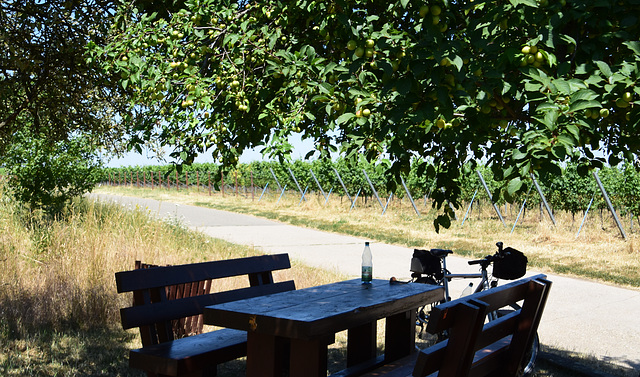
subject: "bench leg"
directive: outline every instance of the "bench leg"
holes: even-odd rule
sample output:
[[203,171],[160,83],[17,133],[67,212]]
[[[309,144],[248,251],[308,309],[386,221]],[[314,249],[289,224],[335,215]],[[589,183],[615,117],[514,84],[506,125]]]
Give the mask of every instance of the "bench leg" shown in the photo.
[[291,346],[290,377],[326,377],[327,373],[327,351],[328,353],[327,341],[323,339],[308,340],[296,339],[291,339]]
[[377,324],[375,321],[357,327],[348,329],[347,354],[347,368],[375,358],[377,350]]
[[283,344],[284,340],[275,336],[262,334],[253,332],[248,332],[247,337],[247,354],[246,377],[270,377],[281,376],[283,371],[283,365],[286,358],[286,348]]
[[385,361],[390,362],[406,356],[412,353],[415,349],[415,333],[416,313],[415,309],[410,311],[392,316],[386,319],[385,342]]

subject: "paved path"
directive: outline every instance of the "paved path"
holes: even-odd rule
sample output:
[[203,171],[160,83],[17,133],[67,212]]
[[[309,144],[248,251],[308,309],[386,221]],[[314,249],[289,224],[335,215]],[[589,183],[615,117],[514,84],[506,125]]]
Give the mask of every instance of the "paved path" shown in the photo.
[[[594,356],[635,369],[632,375],[636,376],[640,370],[640,291],[619,288],[585,280],[549,275],[553,285],[539,330],[540,343],[556,348]],[[137,198],[94,195],[104,200],[112,200],[127,205],[145,207],[161,216],[181,219],[192,228],[216,238],[251,246],[266,253],[289,253],[291,257],[317,267],[336,270],[351,276],[360,276],[360,258],[365,239],[293,226],[251,216],[217,210]],[[409,265],[412,252],[409,248],[372,242],[371,247],[374,260],[374,276],[381,279],[395,276],[402,280],[409,277]],[[476,272],[475,268],[468,266],[465,259],[457,257],[448,257],[448,269],[457,272]],[[467,284],[462,282],[452,288],[459,292]]]

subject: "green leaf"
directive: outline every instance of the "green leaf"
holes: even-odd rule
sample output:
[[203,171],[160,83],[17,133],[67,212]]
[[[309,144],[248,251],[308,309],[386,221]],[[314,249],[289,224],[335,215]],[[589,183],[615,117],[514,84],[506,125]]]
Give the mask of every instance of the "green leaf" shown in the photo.
[[595,100],[599,97],[598,96],[597,93],[592,90],[588,89],[583,89],[575,92],[571,95],[571,100],[572,102],[576,102],[582,100],[588,101]]
[[640,42],[638,41],[629,41],[621,43],[626,46],[633,51],[636,55],[640,55]]
[[595,63],[598,67],[600,71],[604,76],[608,78],[612,76],[612,72],[611,69],[608,64],[602,61],[595,61]]
[[345,113],[336,119],[336,125],[338,125],[338,126],[352,119],[356,115],[353,113]]
[[523,183],[519,176],[509,181],[509,182],[507,186],[507,191],[510,196],[512,196],[521,188]]
[[538,4],[536,0],[510,0],[510,2],[514,7],[517,6],[521,4],[535,8],[538,8]]
[[600,108],[603,106],[597,101],[590,100],[588,101],[581,100],[571,103],[571,104],[569,108],[569,112],[574,112],[585,109],[590,108]]

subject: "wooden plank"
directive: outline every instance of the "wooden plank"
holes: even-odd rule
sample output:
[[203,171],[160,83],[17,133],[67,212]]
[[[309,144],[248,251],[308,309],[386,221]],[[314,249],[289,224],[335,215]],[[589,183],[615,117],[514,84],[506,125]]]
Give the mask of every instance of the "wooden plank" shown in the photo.
[[311,338],[336,332],[404,312],[409,308],[415,308],[427,302],[439,301],[443,295],[441,287],[418,284],[390,284],[385,280],[375,280],[370,287],[362,286],[359,280],[354,279],[346,282],[290,292],[285,295],[277,295],[266,298],[261,297],[214,306],[205,310],[205,322],[226,327],[249,330],[249,318],[256,318],[257,326],[256,331],[273,332],[277,335],[293,338]]
[[130,367],[156,373],[175,376],[182,375],[190,371],[205,369],[209,366],[233,360],[246,354],[247,336],[246,332],[229,329],[224,329],[210,332],[165,343],[153,345],[130,351],[129,363]]
[[390,362],[404,357],[412,353],[415,349],[415,338],[416,310],[412,310],[387,317],[385,325],[385,361]]
[[143,289],[168,286],[198,281],[259,273],[290,268],[289,254],[278,254],[276,255],[266,255],[228,260],[222,260],[191,264],[170,266],[119,272],[115,273],[117,290],[120,293]]
[[377,349],[377,322],[369,322],[348,329],[347,352],[347,367],[353,366],[376,357]]
[[200,314],[206,306],[226,302],[287,291],[294,290],[295,286],[294,281],[287,281],[253,287],[249,287],[235,290],[213,293],[206,295],[159,302],[145,305],[123,308],[120,310],[122,326],[126,329],[142,326],[150,325],[155,323]]

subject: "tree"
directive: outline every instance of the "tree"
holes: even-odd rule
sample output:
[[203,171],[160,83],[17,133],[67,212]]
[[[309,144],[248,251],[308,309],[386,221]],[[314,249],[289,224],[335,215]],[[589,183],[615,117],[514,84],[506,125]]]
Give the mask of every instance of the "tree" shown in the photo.
[[392,162],[388,171],[396,177],[408,173],[412,157],[423,157],[418,174],[436,179],[437,206],[445,213],[434,221],[436,228],[449,225],[450,209],[442,204],[448,201],[459,207],[459,177],[465,161],[489,163],[495,178],[503,183],[495,192],[508,201],[525,188],[524,182],[533,171],[561,172],[556,161],[575,160],[582,174],[605,163],[616,164],[622,159],[634,160],[640,151],[638,66],[640,58],[639,1],[565,0],[432,1],[402,0],[382,2],[363,0],[276,0],[246,1],[187,0],[182,10],[158,17],[128,5],[120,6],[107,48],[92,50],[107,71],[123,74],[122,85],[136,92],[129,106],[138,110],[138,141],[155,140],[176,147],[172,155],[187,163],[208,149],[226,164],[233,163],[241,150],[263,144],[268,154],[280,156],[290,151],[286,138],[297,131],[314,140],[321,156],[337,148],[347,156],[364,155],[371,161],[383,156]]
[[22,130],[42,135],[52,141],[61,141],[79,133],[91,136],[96,145],[104,145],[117,140],[123,135],[112,127],[115,110],[122,108],[120,100],[123,93],[119,88],[119,82],[110,74],[106,75],[85,57],[86,47],[89,43],[101,43],[108,30],[109,11],[113,12],[113,1],[96,0],[42,1],[26,0],[9,0],[0,2],[0,22],[3,26],[0,30],[0,153],[12,144],[12,135]]
[[0,2],[0,118],[0,166],[4,165],[13,176],[12,183],[15,187],[16,197],[34,206],[41,205],[56,207],[73,195],[79,195],[89,190],[95,184],[89,172],[94,166],[94,151],[101,147],[116,149],[125,131],[114,127],[114,116],[125,109],[121,100],[126,93],[112,74],[106,74],[85,57],[87,44],[100,44],[108,30],[109,11],[113,12],[113,2],[100,0],[41,1],[29,0],[9,0]]
[[41,208],[51,214],[58,214],[72,198],[90,191],[98,181],[100,174],[100,162],[91,143],[83,137],[75,137],[66,141],[53,143],[40,135],[33,135],[23,130],[14,137],[11,145],[7,149],[3,158],[7,165],[9,180],[9,186],[13,191],[14,196],[19,200],[30,205],[31,209]]

